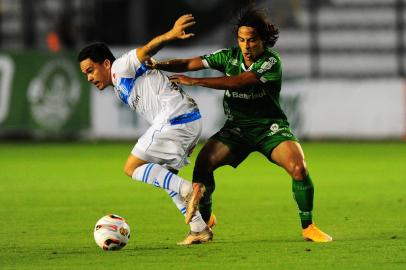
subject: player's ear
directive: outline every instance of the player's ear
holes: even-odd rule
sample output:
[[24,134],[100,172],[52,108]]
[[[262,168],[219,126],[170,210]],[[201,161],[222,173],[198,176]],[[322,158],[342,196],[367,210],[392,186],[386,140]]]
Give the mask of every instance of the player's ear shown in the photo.
[[105,59],[103,63],[103,66],[106,68],[110,68],[111,66],[111,61],[109,59]]

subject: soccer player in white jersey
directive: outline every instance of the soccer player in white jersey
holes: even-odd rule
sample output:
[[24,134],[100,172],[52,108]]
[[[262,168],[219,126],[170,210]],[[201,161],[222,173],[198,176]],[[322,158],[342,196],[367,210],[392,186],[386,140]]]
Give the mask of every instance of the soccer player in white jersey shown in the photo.
[[[202,130],[201,117],[197,105],[182,89],[169,81],[168,77],[158,70],[148,70],[145,63],[168,42],[177,39],[186,39],[194,35],[184,31],[195,23],[194,19],[191,13],[180,17],[175,23],[172,29],[166,33],[156,37],[144,46],[131,50],[116,60],[108,47],[102,43],[92,44],[82,49],[78,56],[81,70],[86,76],[88,81],[96,86],[100,91],[109,86],[114,86],[114,91],[119,99],[146,119],[152,125],[139,139],[132,150],[125,164],[124,173],[133,179],[165,189],[183,215],[185,215],[186,209],[185,204],[192,194],[192,184],[177,175],[178,170],[188,163],[188,157],[197,143]],[[213,234],[211,228],[216,221],[206,224],[198,211],[190,224],[190,231],[185,239],[177,244],[184,245],[207,242],[212,240]]]

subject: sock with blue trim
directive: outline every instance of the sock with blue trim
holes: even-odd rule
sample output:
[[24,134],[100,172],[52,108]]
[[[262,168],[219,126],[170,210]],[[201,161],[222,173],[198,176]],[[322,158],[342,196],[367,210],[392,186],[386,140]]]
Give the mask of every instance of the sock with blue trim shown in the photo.
[[[200,232],[204,230],[207,226],[202,217],[199,211],[196,211],[196,212],[192,219],[190,223],[189,223],[191,231],[196,232]],[[179,196],[179,194],[173,191],[167,190],[166,191],[172,199],[172,200],[184,217],[186,213],[186,206],[183,199]]]
[[154,163],[147,163],[135,169],[132,176],[132,179],[136,180],[168,190],[175,192],[179,194],[184,197],[192,191],[192,182],[187,181],[158,164]]

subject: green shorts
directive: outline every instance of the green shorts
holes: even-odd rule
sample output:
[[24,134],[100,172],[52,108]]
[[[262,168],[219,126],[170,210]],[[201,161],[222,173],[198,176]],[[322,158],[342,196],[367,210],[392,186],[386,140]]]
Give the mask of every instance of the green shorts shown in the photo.
[[262,119],[257,121],[250,121],[250,123],[238,124],[231,121],[227,121],[220,131],[213,135],[210,139],[221,142],[229,147],[231,152],[237,157],[231,165],[235,168],[252,152],[257,151],[261,153],[266,157],[270,159],[270,156],[274,148],[284,141],[299,141],[292,132],[287,121],[278,119]]

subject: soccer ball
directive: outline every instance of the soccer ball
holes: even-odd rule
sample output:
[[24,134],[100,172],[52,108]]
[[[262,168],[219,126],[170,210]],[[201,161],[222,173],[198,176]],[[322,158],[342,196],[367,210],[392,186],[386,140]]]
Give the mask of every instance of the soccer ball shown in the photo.
[[94,238],[98,246],[104,250],[119,250],[123,248],[128,242],[130,237],[130,228],[128,224],[124,218],[114,214],[110,214],[105,216],[104,216],[98,220],[94,228]]

